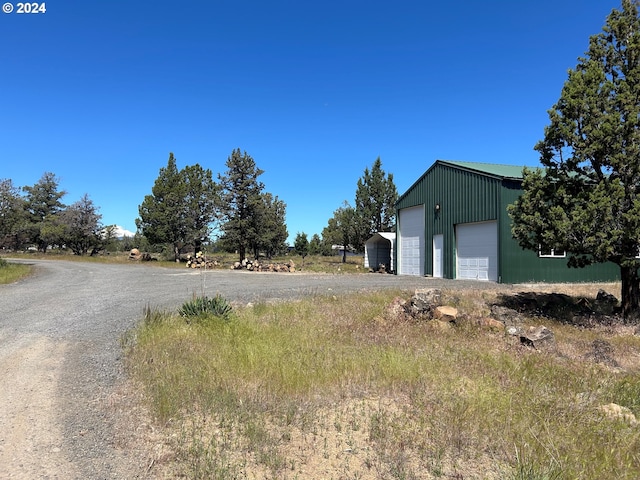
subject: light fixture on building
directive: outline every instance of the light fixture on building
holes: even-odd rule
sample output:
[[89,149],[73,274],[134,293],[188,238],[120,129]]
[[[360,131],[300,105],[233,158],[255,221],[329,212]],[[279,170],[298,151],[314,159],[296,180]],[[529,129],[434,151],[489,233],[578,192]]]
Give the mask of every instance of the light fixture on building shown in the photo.
[[439,203],[436,203],[435,206],[435,212],[438,213],[440,212],[441,207]]

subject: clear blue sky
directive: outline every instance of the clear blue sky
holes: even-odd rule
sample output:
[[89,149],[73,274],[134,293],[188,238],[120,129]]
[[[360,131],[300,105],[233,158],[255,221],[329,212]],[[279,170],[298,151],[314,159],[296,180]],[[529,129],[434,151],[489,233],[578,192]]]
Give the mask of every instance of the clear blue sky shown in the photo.
[[620,8],[620,0],[515,0],[408,1],[348,0],[334,1],[196,0],[189,2],[157,0],[47,1],[45,14],[0,13],[0,178],[11,178],[16,186],[34,185],[46,170],[58,175],[68,205],[87,193],[101,211],[103,224],[117,224],[134,232],[138,208],[173,151],[179,168],[197,163],[217,174],[225,171],[225,162],[235,147],[247,152],[265,172],[261,178],[267,190],[287,203],[287,224],[291,240],[298,232],[319,233],[344,199],[352,203],[358,178],[380,155],[385,172],[392,173],[400,195],[437,159],[500,163],[535,166],[539,160],[533,149],[548,122],[547,111],[557,100],[568,72],[587,49],[589,36],[600,31],[611,8]]

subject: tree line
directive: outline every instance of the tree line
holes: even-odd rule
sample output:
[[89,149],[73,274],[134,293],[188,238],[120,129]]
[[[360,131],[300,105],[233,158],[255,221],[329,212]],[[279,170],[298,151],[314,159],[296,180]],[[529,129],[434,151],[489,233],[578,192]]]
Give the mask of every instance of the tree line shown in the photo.
[[45,253],[49,247],[66,247],[78,255],[93,254],[104,249],[115,236],[115,226],[103,227],[98,209],[86,193],[79,200],[69,205],[62,204],[62,198],[68,193],[59,189],[59,179],[54,173],[47,172],[32,186],[25,186],[20,189],[9,179],[0,179],[0,248],[7,248],[17,250],[33,247]]
[[[226,171],[214,178],[212,171],[196,164],[179,169],[174,154],[170,153],[166,166],[161,168],[149,195],[145,196],[138,208],[137,232],[134,238],[116,239],[116,225],[103,226],[99,209],[86,193],[78,202],[66,205],[61,201],[68,193],[60,189],[60,179],[54,174],[46,171],[34,186],[16,187],[9,178],[0,181],[0,248],[19,250],[34,248],[44,253],[50,248],[70,249],[76,255],[93,255],[111,248],[118,242],[152,251],[167,250],[176,261],[184,251],[198,251],[205,245],[213,245],[218,249],[237,253],[240,259],[262,255],[271,256],[287,252],[286,204],[277,195],[267,192],[260,177],[264,172],[250,155],[238,148],[232,151],[226,162]],[[393,208],[397,195],[392,175],[383,172],[379,157],[357,182],[355,208],[346,203],[337,209],[320,236],[316,234],[307,242],[305,253],[330,255],[334,253],[333,245],[347,245],[345,250],[362,251],[366,239],[376,231],[393,229],[395,224]],[[296,250],[303,247],[296,237]],[[299,232],[298,237],[306,239],[306,234]]]

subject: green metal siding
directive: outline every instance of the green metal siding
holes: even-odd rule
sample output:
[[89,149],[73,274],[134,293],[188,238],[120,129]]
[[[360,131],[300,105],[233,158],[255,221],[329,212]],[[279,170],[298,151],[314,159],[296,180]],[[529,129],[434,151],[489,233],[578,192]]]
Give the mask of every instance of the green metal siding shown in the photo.
[[[519,171],[517,166],[506,169],[487,164],[473,164],[469,162],[451,162],[437,161],[401,196],[396,205],[397,214],[400,209],[421,205],[425,205],[425,233],[424,272],[428,275],[433,275],[433,235],[443,234],[443,277],[456,278],[455,226],[459,224],[498,220],[498,280],[505,283],[546,282],[614,281],[619,279],[619,269],[613,264],[594,265],[583,269],[567,268],[567,259],[551,258],[539,258],[536,252],[523,250],[511,236],[511,220],[507,212],[507,206],[515,201],[522,192],[520,179],[516,177],[500,177],[495,173],[513,173]],[[437,212],[436,205],[441,205]]]
[[499,251],[499,268],[502,283],[550,282],[552,283],[571,282],[619,281],[619,267],[612,263],[598,264],[583,268],[569,268],[567,264],[568,258],[539,258],[537,252],[522,249],[511,235],[511,228],[512,222],[507,212],[507,206],[515,202],[522,192],[521,183],[513,181],[504,181],[502,190],[501,223],[504,227],[499,232],[499,240],[501,247]]
[[[433,235],[443,234],[443,277],[448,278],[455,278],[456,268],[455,241],[455,224],[472,223],[498,219],[498,198],[500,190],[500,180],[492,177],[477,174],[470,171],[458,169],[442,163],[436,163],[433,168],[429,169],[401,198],[396,205],[397,210],[418,205],[425,205],[425,248],[424,270],[428,276],[433,274]],[[436,212],[435,205],[440,204],[440,210]]]

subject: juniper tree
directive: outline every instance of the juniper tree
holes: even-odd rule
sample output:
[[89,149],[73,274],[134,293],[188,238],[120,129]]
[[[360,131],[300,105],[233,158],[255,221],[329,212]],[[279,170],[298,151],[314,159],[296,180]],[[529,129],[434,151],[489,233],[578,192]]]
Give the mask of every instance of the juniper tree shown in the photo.
[[640,23],[637,0],[622,0],[622,10],[614,9],[607,18],[602,32],[592,36],[586,53],[569,73],[558,100],[549,112],[550,124],[545,128],[544,137],[536,146],[543,169],[524,171],[523,196],[509,209],[513,220],[512,233],[522,247],[536,251],[540,248],[554,248],[569,252],[569,266],[580,267],[595,263],[612,262],[619,265],[622,283],[622,304],[624,317],[629,322],[638,320],[640,303],[639,253],[640,237]]

